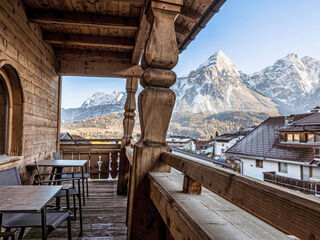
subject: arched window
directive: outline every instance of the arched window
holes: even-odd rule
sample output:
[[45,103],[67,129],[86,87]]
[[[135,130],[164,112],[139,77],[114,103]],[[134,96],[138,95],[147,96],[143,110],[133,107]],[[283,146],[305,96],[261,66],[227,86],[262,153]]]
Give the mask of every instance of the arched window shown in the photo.
[[15,69],[9,64],[5,61],[0,61],[0,155],[6,154],[12,156],[21,156],[23,152],[23,95],[22,88],[19,77]]

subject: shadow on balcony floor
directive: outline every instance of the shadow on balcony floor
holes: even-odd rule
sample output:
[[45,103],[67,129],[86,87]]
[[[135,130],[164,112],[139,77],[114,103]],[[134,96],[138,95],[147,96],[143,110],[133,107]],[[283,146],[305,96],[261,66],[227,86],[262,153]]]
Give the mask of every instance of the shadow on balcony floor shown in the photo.
[[[89,189],[90,197],[86,199],[86,205],[83,209],[84,232],[82,237],[78,237],[79,231],[79,221],[72,221],[72,232],[73,240],[82,239],[102,239],[107,240],[111,239],[118,240],[126,239],[126,230],[127,230],[125,222],[126,218],[126,196],[119,196],[116,194],[117,188],[117,181],[106,181],[104,182],[89,182]],[[67,239],[67,233],[66,224],[64,224],[49,235],[48,239]],[[25,235],[24,239],[41,239],[41,229],[37,229],[33,228],[29,233]]]

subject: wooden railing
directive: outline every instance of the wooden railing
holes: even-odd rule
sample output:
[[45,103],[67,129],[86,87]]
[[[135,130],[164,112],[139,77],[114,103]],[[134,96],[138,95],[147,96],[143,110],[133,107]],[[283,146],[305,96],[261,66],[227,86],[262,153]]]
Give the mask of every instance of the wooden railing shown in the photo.
[[[87,165],[88,172],[90,173],[90,178],[95,179],[116,179],[118,175],[119,169],[119,157],[120,149],[121,145],[118,143],[122,140],[118,139],[83,139],[79,140],[75,139],[66,139],[61,141],[60,146],[60,150],[62,159],[70,159],[74,160],[78,159],[83,160],[88,160]],[[78,169],[68,169],[68,171],[78,171]]]
[[278,185],[286,187],[291,189],[300,191],[307,194],[311,194],[315,195],[316,194],[320,194],[320,184],[314,182],[295,179],[277,175],[276,176],[275,172],[264,172],[264,181],[272,183]]
[[[173,153],[162,153],[160,161],[168,165],[184,174],[183,184],[176,182],[180,179],[175,177],[173,173],[148,172],[148,177],[150,184],[150,198],[163,220],[174,239],[210,239],[218,236],[219,228],[220,225],[213,224],[211,218],[208,218],[208,211],[205,204],[196,205],[199,201],[203,187],[249,213],[248,218],[244,221],[264,221],[265,225],[252,223],[256,226],[257,234],[261,230],[260,234],[270,231],[274,235],[279,228],[279,238],[286,238],[286,234],[295,236],[302,239],[318,239],[320,236],[320,230],[317,219],[320,219],[320,200],[316,197],[307,195],[296,191],[245,176],[228,169],[224,169],[204,161],[196,161],[188,157],[179,156]],[[227,231],[222,223],[220,231],[223,232],[225,238],[241,228],[233,229],[231,224]],[[134,162],[133,151],[129,146],[126,150],[127,158]],[[249,218],[250,213],[258,218]],[[203,199],[207,198],[209,205],[211,200],[204,196]],[[191,194],[198,194],[194,199]],[[259,239],[259,235],[255,235],[255,239]],[[187,193],[189,197],[182,195]],[[182,187],[179,192],[178,186]],[[205,190],[204,195],[209,191]],[[278,239],[276,237],[270,238],[271,239]],[[242,228],[247,228],[243,224]],[[269,230],[273,226],[273,230]]]

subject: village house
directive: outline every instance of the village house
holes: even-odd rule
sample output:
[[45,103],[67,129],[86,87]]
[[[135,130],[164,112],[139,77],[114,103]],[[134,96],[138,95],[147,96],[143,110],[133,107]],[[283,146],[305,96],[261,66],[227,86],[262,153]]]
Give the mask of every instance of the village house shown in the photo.
[[214,141],[214,158],[217,159],[225,159],[226,153],[227,150],[236,143],[244,137],[247,133],[248,132],[242,132],[238,131],[240,132],[230,133],[226,133],[219,136],[217,136],[213,139]]
[[170,136],[166,138],[167,144],[170,146],[182,149],[188,151],[194,152],[196,151],[196,147],[194,139],[190,138],[191,137],[181,136]]
[[253,131],[225,152],[234,158],[240,163],[243,174],[257,179],[269,181],[276,183],[276,179],[280,185],[285,183],[289,187],[293,187],[289,185],[299,184],[299,181],[291,181],[294,180],[308,181],[312,178],[320,178],[320,170],[319,166],[320,160],[320,156],[319,152],[320,146],[320,113],[316,111],[306,114],[300,114],[288,116],[283,116],[271,117],[266,120]]
[[206,156],[210,158],[214,157],[213,156],[214,142],[211,138],[210,140],[199,140],[195,141],[196,149],[196,153],[202,155]]

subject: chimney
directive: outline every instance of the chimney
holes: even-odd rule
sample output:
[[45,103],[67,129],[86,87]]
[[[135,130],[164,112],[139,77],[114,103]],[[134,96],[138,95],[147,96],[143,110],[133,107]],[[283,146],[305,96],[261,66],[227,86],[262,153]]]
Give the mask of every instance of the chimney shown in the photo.
[[292,124],[293,120],[293,116],[291,114],[290,116],[286,116],[285,119],[285,126],[287,126],[291,124]]
[[318,113],[320,110],[320,106],[316,106],[315,108],[310,110],[311,113]]

